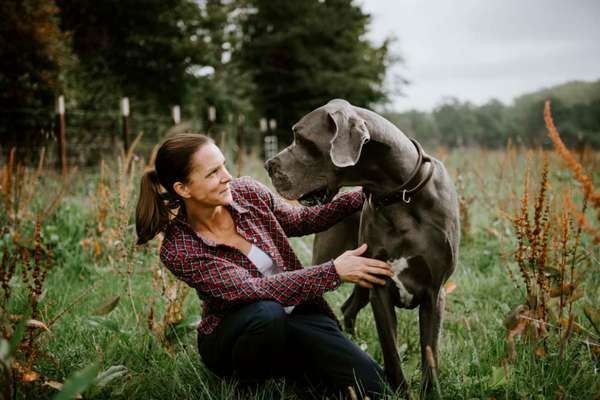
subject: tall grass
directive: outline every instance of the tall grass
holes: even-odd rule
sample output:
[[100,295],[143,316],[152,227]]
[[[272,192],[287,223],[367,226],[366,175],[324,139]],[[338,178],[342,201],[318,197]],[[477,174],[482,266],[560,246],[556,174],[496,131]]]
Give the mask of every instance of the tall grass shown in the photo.
[[[277,379],[257,388],[242,388],[235,382],[218,380],[204,367],[196,351],[194,327],[201,309],[197,296],[173,279],[158,261],[159,239],[140,248],[134,247],[133,209],[140,175],[148,163],[132,151],[101,163],[97,168],[76,173],[68,184],[47,168],[21,166],[12,156],[2,168],[2,217],[0,293],[0,395],[4,398],[51,398],[58,394],[82,392],[85,398],[152,398],[231,399],[302,398],[305,389]],[[494,398],[558,398],[591,399],[600,395],[598,374],[599,348],[600,251],[594,243],[599,222],[594,213],[593,193],[563,162],[564,154],[539,150],[532,151],[509,144],[503,152],[477,149],[435,149],[430,153],[441,156],[457,182],[463,203],[461,213],[469,222],[457,270],[452,278],[453,291],[448,296],[438,375],[440,397],[448,399]],[[399,349],[413,396],[418,397],[420,357],[416,311],[397,309]],[[382,358],[371,310],[366,307],[358,317],[354,340],[381,364]],[[588,150],[579,163],[591,183],[600,177],[596,168],[600,154]],[[254,155],[246,158],[244,172],[269,184],[262,162]],[[312,236],[291,240],[302,262],[310,264]],[[352,288],[345,285],[325,296],[337,312]],[[23,184],[32,180],[39,182],[36,187]]]

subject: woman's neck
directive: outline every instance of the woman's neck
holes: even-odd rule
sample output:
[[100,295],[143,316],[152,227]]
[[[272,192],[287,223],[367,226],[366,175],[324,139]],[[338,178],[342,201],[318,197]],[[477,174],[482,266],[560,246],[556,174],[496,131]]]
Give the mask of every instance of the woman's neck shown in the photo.
[[222,206],[208,207],[202,207],[192,204],[186,204],[186,218],[189,225],[197,232],[201,233],[203,232],[217,235],[222,232],[227,231],[233,226],[233,221],[229,212],[226,207]]

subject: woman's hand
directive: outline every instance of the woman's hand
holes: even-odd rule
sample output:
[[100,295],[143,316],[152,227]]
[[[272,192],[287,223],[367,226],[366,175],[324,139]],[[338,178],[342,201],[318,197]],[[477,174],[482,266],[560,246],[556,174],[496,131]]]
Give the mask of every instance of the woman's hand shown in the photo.
[[353,250],[346,251],[334,260],[334,264],[336,271],[343,282],[349,282],[354,283],[366,288],[373,288],[373,284],[385,285],[385,280],[376,275],[392,277],[394,274],[390,265],[382,261],[359,256],[367,250],[367,244],[362,244],[361,246]]

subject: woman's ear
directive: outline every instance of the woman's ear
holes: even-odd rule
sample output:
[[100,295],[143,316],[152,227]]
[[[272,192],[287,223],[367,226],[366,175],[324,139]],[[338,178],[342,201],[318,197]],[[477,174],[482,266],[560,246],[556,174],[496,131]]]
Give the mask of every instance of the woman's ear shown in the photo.
[[173,190],[181,197],[186,199],[191,197],[190,196],[189,190],[187,186],[181,182],[175,182],[173,185]]

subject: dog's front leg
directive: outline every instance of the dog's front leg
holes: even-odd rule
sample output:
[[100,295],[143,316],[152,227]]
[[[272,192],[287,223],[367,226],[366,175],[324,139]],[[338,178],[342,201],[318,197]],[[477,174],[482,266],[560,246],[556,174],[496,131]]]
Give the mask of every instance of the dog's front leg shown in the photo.
[[343,315],[345,331],[353,335],[355,332],[355,322],[358,312],[369,303],[369,289],[355,285],[355,286],[351,295],[344,303],[341,307]]
[[[431,391],[434,377],[434,373],[437,373],[438,363],[438,346],[445,304],[445,291],[443,287],[437,292],[430,293],[425,296],[419,307],[419,318],[421,350],[421,362],[422,376],[421,393],[422,397]],[[428,354],[428,346],[432,351]]]
[[396,344],[396,320],[394,306],[386,288],[387,287],[376,287],[371,290],[371,302],[384,361],[384,369],[389,383],[394,391],[400,388],[406,397],[410,398],[407,382],[401,368],[401,363]]

